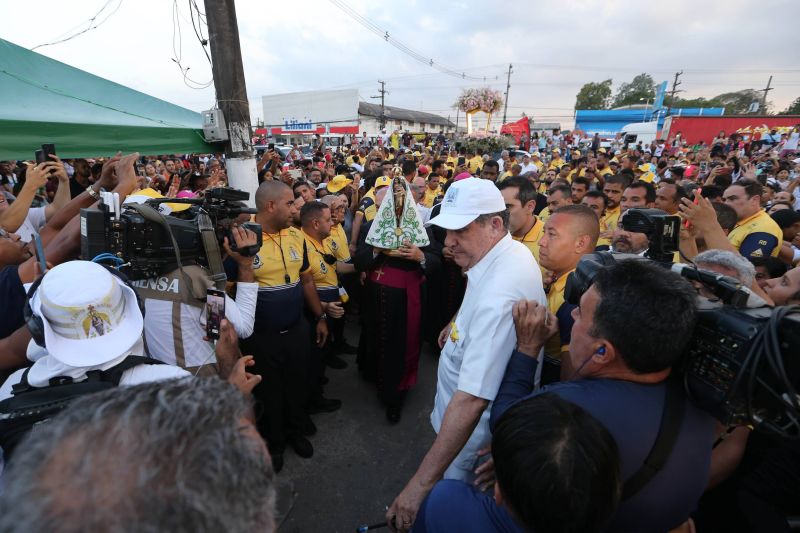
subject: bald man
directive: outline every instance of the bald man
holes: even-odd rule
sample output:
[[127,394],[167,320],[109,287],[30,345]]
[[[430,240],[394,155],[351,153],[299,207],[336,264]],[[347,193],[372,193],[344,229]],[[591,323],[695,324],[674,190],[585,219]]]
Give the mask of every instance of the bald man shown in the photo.
[[301,231],[291,226],[295,213],[294,196],[291,188],[279,181],[264,181],[255,194],[257,213],[254,220],[262,226],[263,244],[253,262],[255,278],[259,286],[254,332],[244,343],[247,351],[255,356],[255,371],[263,377],[262,383],[253,390],[254,398],[263,405],[264,415],[258,420],[258,429],[267,442],[276,472],[283,467],[283,453],[287,443],[302,457],[312,457],[313,447],[303,434],[310,434],[313,425],[304,409],[308,388],[307,371],[311,347],[309,325],[304,312],[305,305],[310,310],[316,345],[323,346],[328,335],[327,315],[317,293],[309,266],[306,242]]
[[550,339],[545,348],[546,358],[542,376],[542,383],[557,380],[554,363],[559,358],[562,362],[561,376],[571,376],[572,370],[565,368],[570,358],[562,356],[568,349],[573,322],[572,311],[575,306],[564,301],[564,293],[568,275],[574,271],[581,257],[594,251],[600,234],[599,220],[594,210],[587,206],[580,204],[561,207],[551,214],[545,225],[543,234],[539,243],[540,262],[542,267],[552,272],[552,281],[548,293],[548,309],[558,318],[559,334]]
[[[431,207],[427,206],[426,202],[428,187],[425,178],[418,176],[413,179],[411,186],[412,194],[416,203],[417,210],[423,223],[427,222],[430,217]],[[434,179],[438,182],[438,176]]]

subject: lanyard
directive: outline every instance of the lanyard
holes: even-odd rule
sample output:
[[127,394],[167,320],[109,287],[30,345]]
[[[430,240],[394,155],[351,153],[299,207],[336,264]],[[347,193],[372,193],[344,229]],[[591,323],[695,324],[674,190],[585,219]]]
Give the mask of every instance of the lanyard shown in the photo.
[[284,279],[286,284],[290,284],[290,278],[285,260],[284,252],[282,246],[282,237],[280,233],[278,233],[279,239],[277,242],[268,232],[267,234],[268,238],[275,244],[280,248],[280,254],[282,261],[285,273]]

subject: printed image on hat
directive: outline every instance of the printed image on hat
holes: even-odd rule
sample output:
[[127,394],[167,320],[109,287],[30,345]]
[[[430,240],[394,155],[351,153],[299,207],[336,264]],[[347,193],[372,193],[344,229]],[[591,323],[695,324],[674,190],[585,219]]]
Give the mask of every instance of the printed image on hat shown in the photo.
[[50,356],[64,364],[74,367],[85,367],[99,365],[117,358],[141,339],[143,328],[143,317],[133,290],[100,265],[87,261],[69,261],[53,268],[45,275],[37,291],[31,299],[32,313],[42,318],[46,350]]
[[470,177],[459,181],[455,181],[449,188],[442,201],[440,214],[428,221],[425,225],[435,225],[445,229],[456,230],[467,226],[481,215],[501,212],[507,209],[502,194],[492,181]]

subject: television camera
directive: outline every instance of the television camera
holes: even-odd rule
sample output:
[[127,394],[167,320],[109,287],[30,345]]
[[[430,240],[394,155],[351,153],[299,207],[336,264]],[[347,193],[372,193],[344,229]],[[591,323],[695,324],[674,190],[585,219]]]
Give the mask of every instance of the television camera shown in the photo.
[[[120,207],[113,199],[105,195],[98,208],[81,209],[81,254],[87,261],[107,253],[121,260],[121,270],[132,280],[147,279],[181,266],[183,261],[193,260],[210,269],[214,276],[224,279],[220,250],[223,240],[227,236],[230,248],[246,256],[255,256],[262,244],[261,225],[249,223],[241,225],[257,234],[257,244],[239,250],[231,233],[232,225],[237,217],[244,214],[254,214],[257,210],[244,206],[243,201],[249,200],[249,193],[230,188],[215,188],[206,192],[204,198],[152,198],[141,204],[125,204]],[[161,204],[192,204],[188,209],[166,217]]]
[[[753,308],[752,300],[759,300],[735,279],[691,266],[670,263],[668,267],[690,280],[699,282],[716,296],[716,300],[699,299],[697,319],[693,335],[681,361],[674,369],[680,372],[687,395],[693,403],[724,423],[746,425],[787,438],[800,439],[800,397],[797,393],[800,371],[800,306],[768,307],[763,305]],[[575,270],[568,278],[565,290],[565,301],[577,306],[581,296],[591,285],[598,271],[620,260],[649,260],[638,256],[605,252],[597,252],[583,257]]]

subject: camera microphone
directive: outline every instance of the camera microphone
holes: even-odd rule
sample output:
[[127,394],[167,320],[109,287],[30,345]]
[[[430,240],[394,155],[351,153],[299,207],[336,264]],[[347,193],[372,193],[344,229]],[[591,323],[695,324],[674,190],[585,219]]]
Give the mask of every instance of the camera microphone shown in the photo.
[[694,266],[681,263],[676,263],[671,266],[671,270],[690,280],[697,281],[705,284],[716,285],[720,284],[732,286],[738,289],[742,285],[737,279],[714,272],[700,269]]

